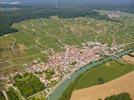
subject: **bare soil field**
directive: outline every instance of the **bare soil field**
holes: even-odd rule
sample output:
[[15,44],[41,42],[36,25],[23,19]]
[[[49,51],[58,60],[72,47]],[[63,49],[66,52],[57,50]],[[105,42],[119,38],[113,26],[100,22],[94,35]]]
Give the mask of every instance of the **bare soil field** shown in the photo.
[[134,57],[127,55],[123,56],[122,59],[128,63],[133,64],[134,64]]
[[125,92],[129,93],[132,99],[134,100],[134,87],[133,89],[134,81],[134,71],[132,72],[131,72],[125,75],[114,80],[104,84],[91,87],[78,90],[73,91],[72,95],[70,100],[98,100],[100,98],[103,100],[105,97],[110,96],[115,94],[119,94],[123,92]]

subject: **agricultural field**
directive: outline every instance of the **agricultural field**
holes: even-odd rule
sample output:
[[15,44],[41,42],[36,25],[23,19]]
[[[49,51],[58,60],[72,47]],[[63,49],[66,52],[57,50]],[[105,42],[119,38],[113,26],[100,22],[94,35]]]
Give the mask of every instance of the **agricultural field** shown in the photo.
[[134,85],[134,80],[132,80],[134,77],[134,71],[131,72],[115,79],[109,82],[99,85],[98,85],[91,87],[81,89],[73,91],[72,95],[70,100],[76,100],[77,97],[77,100],[133,100],[134,98],[134,88],[132,88],[133,83]]
[[[121,11],[119,20],[118,21],[116,20],[91,18],[88,15],[84,17],[68,18],[60,18],[57,16],[53,16],[49,18],[44,18],[25,20],[19,23],[13,23],[12,28],[19,30],[18,32],[5,35],[0,37],[0,68],[1,74],[5,74],[8,72],[18,71],[22,71],[25,67],[25,65],[31,63],[31,61],[35,60],[47,62],[48,57],[58,52],[61,52],[65,50],[65,46],[68,45],[73,45],[77,47],[81,47],[83,42],[84,43],[85,43],[89,41],[104,43],[106,43],[110,46],[114,44],[124,44],[126,49],[131,48],[133,47],[134,39],[134,35],[133,33],[134,29],[134,25],[133,20],[134,22],[134,16],[133,14],[123,13]],[[9,69],[11,70],[6,70]]]
[[133,64],[129,64],[121,60],[122,61],[118,60],[120,61],[111,61],[107,62],[104,64],[100,65],[93,69],[88,71],[82,75],[80,79],[78,81],[74,89],[76,90],[89,87],[96,85],[103,84],[114,79],[116,79],[116,78],[128,73],[134,70],[134,66]]
[[18,74],[15,78],[15,84],[14,84],[19,90],[22,96],[27,97],[32,95],[43,90],[45,88],[43,84],[44,83],[41,83],[39,79],[35,76],[33,74],[25,73],[23,76],[19,75]]
[[[115,93],[117,94],[122,92],[126,92],[130,93],[132,98],[134,98],[134,93],[133,95],[134,89],[130,89],[132,88],[130,87],[134,82],[132,79],[133,79],[134,75],[134,65],[128,62],[127,62],[123,59],[124,57],[123,55],[122,59],[121,59],[114,61],[109,61],[101,65],[99,65],[83,74],[77,81],[77,82],[73,89],[74,89],[72,93],[71,100],[75,100],[77,98],[79,100],[95,100],[101,98],[105,99],[106,96],[109,96],[114,94]],[[106,100],[112,100],[107,98]],[[110,92],[107,92],[108,91]]]

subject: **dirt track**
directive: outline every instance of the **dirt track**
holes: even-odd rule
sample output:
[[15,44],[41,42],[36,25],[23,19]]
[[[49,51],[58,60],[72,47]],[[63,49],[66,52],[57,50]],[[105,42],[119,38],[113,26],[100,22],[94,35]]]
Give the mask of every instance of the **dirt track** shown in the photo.
[[131,72],[128,74],[114,80],[110,82],[106,83],[102,85],[99,85],[91,87],[78,90],[76,90],[73,92],[70,100],[99,100],[97,99],[102,98],[102,100],[106,97],[114,94],[118,94],[124,92],[125,92],[129,93],[132,99],[134,100],[134,71],[132,72]]

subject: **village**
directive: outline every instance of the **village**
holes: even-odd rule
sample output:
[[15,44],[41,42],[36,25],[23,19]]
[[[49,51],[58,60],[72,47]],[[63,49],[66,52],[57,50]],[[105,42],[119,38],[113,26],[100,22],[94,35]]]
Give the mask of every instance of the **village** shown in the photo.
[[[54,90],[58,83],[59,83],[64,80],[64,79],[69,77],[69,74],[74,72],[83,66],[89,63],[94,62],[104,57],[104,56],[108,56],[116,54],[117,52],[121,52],[123,49],[122,50],[123,45],[115,45],[110,48],[106,45],[108,44],[102,44],[93,42],[89,42],[85,44],[83,44],[83,48],[77,48],[73,46],[68,46],[64,47],[66,48],[65,52],[60,53],[56,53],[54,56],[50,57],[47,63],[42,62],[38,63],[39,62],[35,60],[32,65],[28,66],[26,70],[27,72],[37,73],[36,75],[44,84],[46,88],[45,90],[46,94],[51,94],[48,92],[52,92]],[[54,71],[52,72],[50,78],[47,78],[46,74],[43,73],[48,70]]]

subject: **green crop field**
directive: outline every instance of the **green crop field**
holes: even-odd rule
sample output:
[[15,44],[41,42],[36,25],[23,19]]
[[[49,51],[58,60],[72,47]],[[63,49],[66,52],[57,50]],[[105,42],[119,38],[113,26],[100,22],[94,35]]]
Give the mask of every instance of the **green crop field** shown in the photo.
[[45,88],[43,84],[44,83],[41,83],[39,79],[35,76],[32,74],[26,73],[22,76],[18,75],[15,77],[15,86],[19,88],[18,89],[20,90],[22,96],[27,97],[32,95],[43,90]]
[[102,84],[106,82],[110,81],[119,77],[123,75],[132,71],[134,71],[134,65],[129,64],[120,62],[121,61],[108,61],[110,62],[106,62],[105,64],[100,65],[93,69],[88,71],[81,76],[79,80],[78,80],[76,85],[74,89],[77,89],[75,90],[85,88],[96,85]]
[[[48,57],[54,53],[64,51],[65,49],[65,45],[73,45],[77,47],[81,47],[81,43],[84,43],[90,41],[103,43],[107,43],[109,46],[114,42],[117,44],[126,44],[126,48],[131,47],[133,47],[134,39],[134,33],[133,35],[134,27],[134,14],[122,13],[121,13],[119,21],[110,20],[104,19],[98,19],[89,17],[88,15],[84,17],[68,18],[60,18],[56,16],[53,16],[49,18],[44,18],[25,20],[19,23],[14,23],[11,27],[20,31],[13,33],[5,35],[0,37],[0,68],[1,74],[5,74],[6,73],[14,70],[6,70],[9,69],[14,69],[15,67],[15,71],[20,69],[21,68],[22,68],[33,60],[39,58],[43,61],[47,61]],[[18,67],[16,68],[17,65]]]

